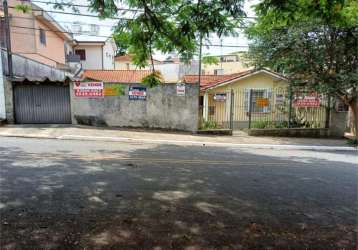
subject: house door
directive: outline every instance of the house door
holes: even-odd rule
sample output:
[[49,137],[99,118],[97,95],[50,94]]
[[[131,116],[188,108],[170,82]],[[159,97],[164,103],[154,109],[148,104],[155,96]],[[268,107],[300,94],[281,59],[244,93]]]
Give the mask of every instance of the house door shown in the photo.
[[16,123],[23,124],[70,124],[71,122],[70,93],[68,85],[46,84],[23,84],[14,86],[14,96],[15,118]]

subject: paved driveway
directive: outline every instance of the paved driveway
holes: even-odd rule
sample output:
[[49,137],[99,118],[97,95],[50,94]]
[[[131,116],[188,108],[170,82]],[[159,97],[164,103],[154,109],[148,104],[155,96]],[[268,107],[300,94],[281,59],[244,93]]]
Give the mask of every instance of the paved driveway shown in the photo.
[[356,152],[330,152],[239,149],[219,147],[163,145],[33,139],[0,138],[0,249],[246,249],[357,249],[357,219],[358,157]]

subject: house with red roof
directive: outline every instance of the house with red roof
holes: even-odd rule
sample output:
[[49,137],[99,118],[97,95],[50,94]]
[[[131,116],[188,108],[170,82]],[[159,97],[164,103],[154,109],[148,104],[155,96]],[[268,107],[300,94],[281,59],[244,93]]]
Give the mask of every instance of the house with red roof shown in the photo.
[[[265,69],[256,70],[252,69],[229,75],[202,75],[200,81],[200,105],[203,122],[212,121],[217,127],[238,129],[247,128],[250,117],[249,113],[254,114],[252,119],[261,120],[267,117],[275,119],[275,115],[282,115],[273,108],[277,103],[282,102],[282,96],[287,94],[288,81],[285,77],[275,72]],[[198,83],[199,80],[198,75],[186,75],[182,81],[186,83]],[[234,124],[229,124],[231,120]]]
[[150,70],[84,70],[84,71],[81,77],[82,79],[89,80],[98,81],[108,83],[119,83],[123,84],[136,83],[140,83],[144,77],[148,76],[151,72]]

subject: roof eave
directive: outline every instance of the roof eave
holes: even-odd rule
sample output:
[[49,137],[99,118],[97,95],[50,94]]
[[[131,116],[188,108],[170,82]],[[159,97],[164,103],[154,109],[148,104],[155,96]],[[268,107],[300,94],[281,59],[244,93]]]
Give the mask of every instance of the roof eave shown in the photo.
[[239,76],[236,78],[225,81],[207,88],[203,88],[203,91],[211,90],[216,88],[221,87],[236,81],[244,79],[263,72],[270,75],[275,78],[280,80],[287,81],[287,78],[284,77],[274,72],[270,71],[266,69],[262,69],[260,70],[254,71],[245,75],[241,76]]

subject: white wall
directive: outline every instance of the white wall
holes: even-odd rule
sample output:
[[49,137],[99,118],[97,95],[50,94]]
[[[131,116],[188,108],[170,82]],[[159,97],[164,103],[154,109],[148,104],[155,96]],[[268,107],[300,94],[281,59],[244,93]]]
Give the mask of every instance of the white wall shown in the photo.
[[86,60],[82,61],[81,60],[82,67],[83,69],[94,70],[113,70],[114,68],[115,45],[111,39],[108,39],[105,43],[104,45],[99,43],[93,44],[82,44],[75,46],[74,50],[83,49],[86,51]]
[[103,69],[106,70],[112,70],[116,67],[114,67],[114,62],[115,50],[113,42],[115,42],[110,39],[108,39],[105,44],[103,48]]
[[182,80],[183,76],[189,74],[198,74],[198,66],[197,62],[194,62],[189,65],[186,65],[182,63],[167,63],[155,65],[155,70],[156,70],[160,71],[165,81],[165,82],[174,83]]
[[165,81],[165,82],[169,82],[173,83],[178,82],[179,78],[179,64],[171,63],[167,63],[169,64],[163,64],[155,65],[155,70],[160,71]]
[[3,74],[2,65],[2,61],[1,52],[0,54],[0,119],[6,119],[5,104],[5,96],[4,87]]
[[86,51],[86,59],[85,61],[81,61],[82,67],[83,69],[96,70],[101,70],[102,68],[102,46],[100,45],[79,45],[74,48],[74,50],[83,49]]

